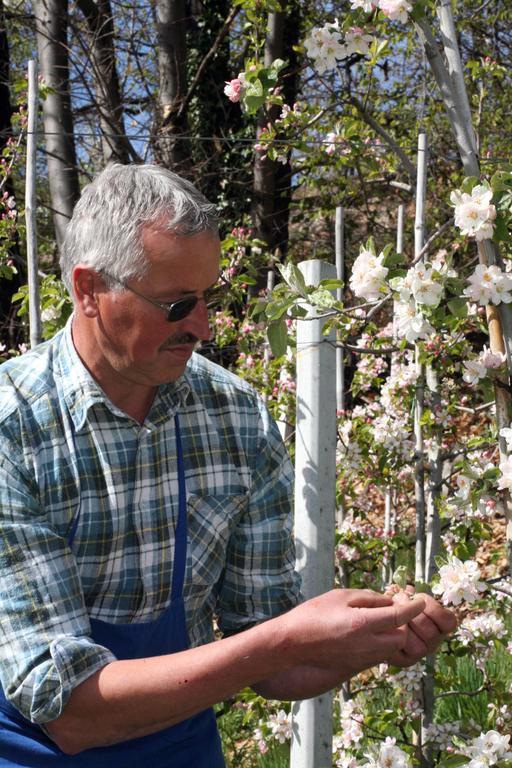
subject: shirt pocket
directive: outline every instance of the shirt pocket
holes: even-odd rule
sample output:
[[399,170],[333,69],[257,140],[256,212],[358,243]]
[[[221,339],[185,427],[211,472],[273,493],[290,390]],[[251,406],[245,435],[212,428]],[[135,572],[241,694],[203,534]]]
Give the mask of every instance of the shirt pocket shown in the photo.
[[246,510],[248,502],[248,492],[234,494],[206,494],[190,495],[187,500],[189,561],[191,570],[189,584],[194,595],[211,593],[221,580],[229,553],[229,544],[232,533]]

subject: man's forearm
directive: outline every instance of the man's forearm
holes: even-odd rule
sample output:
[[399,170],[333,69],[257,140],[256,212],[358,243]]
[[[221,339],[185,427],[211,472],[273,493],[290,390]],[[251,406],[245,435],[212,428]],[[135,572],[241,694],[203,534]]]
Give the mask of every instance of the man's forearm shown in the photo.
[[259,680],[276,675],[287,668],[286,655],[282,653],[279,619],[275,619],[234,636],[210,644],[173,654],[143,659],[112,662],[94,674],[74,690],[61,716],[46,725],[46,730],[64,752],[71,754],[96,746],[105,746],[152,733],[173,725],[234,694]]

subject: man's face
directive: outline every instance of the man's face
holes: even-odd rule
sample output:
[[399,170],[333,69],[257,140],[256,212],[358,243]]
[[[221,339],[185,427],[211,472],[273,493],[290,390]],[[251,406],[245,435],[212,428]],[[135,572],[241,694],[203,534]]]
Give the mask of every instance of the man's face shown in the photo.
[[[102,343],[102,353],[112,368],[129,383],[145,385],[152,387],[175,380],[182,374],[197,343],[211,338],[207,310],[204,300],[200,300],[186,317],[175,322],[167,322],[165,311],[129,290],[118,291],[108,290],[101,295],[97,320],[99,333],[97,337]],[[126,283],[139,293],[155,301],[166,303],[191,295],[202,297],[204,292],[218,281],[220,246],[217,236],[205,232],[189,236],[181,236],[148,228],[142,238],[149,267],[147,275],[141,280],[131,280]]]

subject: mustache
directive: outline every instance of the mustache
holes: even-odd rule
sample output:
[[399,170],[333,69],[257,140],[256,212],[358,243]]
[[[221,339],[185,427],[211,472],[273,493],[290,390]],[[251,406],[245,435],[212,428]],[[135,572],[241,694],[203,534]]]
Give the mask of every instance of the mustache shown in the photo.
[[182,334],[169,337],[167,341],[164,346],[169,347],[180,345],[187,345],[191,344],[196,345],[200,344],[200,339],[193,334],[187,333]]

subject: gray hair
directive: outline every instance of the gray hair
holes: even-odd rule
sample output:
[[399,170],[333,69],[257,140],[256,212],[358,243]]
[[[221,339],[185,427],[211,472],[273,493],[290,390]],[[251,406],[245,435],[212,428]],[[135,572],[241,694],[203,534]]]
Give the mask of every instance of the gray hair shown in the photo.
[[111,164],[84,188],[67,228],[60,261],[63,281],[71,293],[72,270],[77,263],[84,263],[100,272],[104,270],[117,282],[123,283],[130,279],[143,277],[148,268],[142,242],[142,230],[151,226],[183,236],[207,232],[218,235],[218,219],[215,207],[189,182],[169,170],[153,165],[131,165]]

